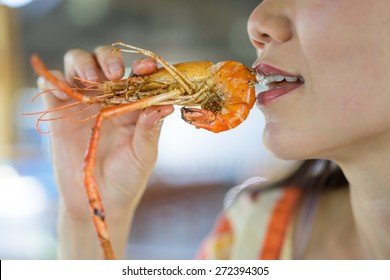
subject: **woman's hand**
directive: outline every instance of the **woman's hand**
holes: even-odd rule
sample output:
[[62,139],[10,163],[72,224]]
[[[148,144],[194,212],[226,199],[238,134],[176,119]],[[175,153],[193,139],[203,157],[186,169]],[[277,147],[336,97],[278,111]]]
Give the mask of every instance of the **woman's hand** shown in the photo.
[[[157,106],[132,112],[104,121],[98,147],[98,154],[95,169],[95,177],[99,186],[113,245],[119,256],[123,254],[129,228],[135,209],[144,191],[154,166],[157,156],[157,149],[160,132],[164,117],[173,112],[173,106]],[[79,113],[70,115],[69,119],[83,121],[74,123],[65,119],[50,121],[53,161],[56,178],[60,194],[60,249],[61,257],[68,258],[101,258],[101,254],[97,237],[93,228],[86,192],[83,185],[82,171],[84,156],[89,140],[94,120],[84,120],[97,113],[98,105],[80,111],[86,104],[79,104],[71,110]],[[78,48],[68,51],[64,59],[65,70],[64,74],[57,71],[52,72],[60,79],[66,80],[70,86],[79,85],[75,77],[92,82],[120,79],[124,74],[124,62],[120,53],[110,54],[111,48],[106,45],[95,49],[92,54]],[[48,110],[76,102],[62,92],[53,89],[52,94],[44,94],[44,100]],[[135,74],[142,75],[155,71],[157,67],[155,62],[149,59],[134,61],[132,70]],[[38,78],[38,84],[41,91],[53,88],[42,78]],[[62,116],[67,115],[67,110],[61,110],[55,113]]]

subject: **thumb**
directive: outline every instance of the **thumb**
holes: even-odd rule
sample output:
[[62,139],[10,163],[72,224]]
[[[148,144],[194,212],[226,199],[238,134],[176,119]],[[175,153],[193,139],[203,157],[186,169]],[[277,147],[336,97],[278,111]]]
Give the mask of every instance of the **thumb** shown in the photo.
[[133,142],[134,151],[137,155],[137,158],[145,160],[153,164],[157,157],[157,153],[158,143],[163,122],[165,117],[171,114],[174,110],[173,105],[165,105],[163,106],[155,106],[147,108],[141,112],[138,120],[136,125]]

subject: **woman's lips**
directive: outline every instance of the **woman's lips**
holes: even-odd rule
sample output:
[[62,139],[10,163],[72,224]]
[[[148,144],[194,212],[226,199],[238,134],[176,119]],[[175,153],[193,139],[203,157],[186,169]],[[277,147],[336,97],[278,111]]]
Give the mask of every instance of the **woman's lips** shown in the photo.
[[274,87],[271,87],[268,89],[259,93],[257,96],[257,102],[258,106],[262,107],[265,106],[269,103],[280,97],[289,93],[298,87],[301,86],[301,83],[296,83],[298,82],[293,83],[289,82],[286,82],[282,84]]
[[254,69],[255,69],[261,84],[266,87],[266,90],[260,92],[257,96],[257,102],[260,107],[264,106],[278,98],[287,94],[291,92],[303,84],[304,80],[302,76],[292,74],[286,71],[278,69],[270,65],[263,62],[259,62],[254,65]]
[[291,77],[299,77],[299,75],[295,75],[279,69],[267,63],[261,61],[253,63],[253,67],[259,76],[270,76],[281,75]]

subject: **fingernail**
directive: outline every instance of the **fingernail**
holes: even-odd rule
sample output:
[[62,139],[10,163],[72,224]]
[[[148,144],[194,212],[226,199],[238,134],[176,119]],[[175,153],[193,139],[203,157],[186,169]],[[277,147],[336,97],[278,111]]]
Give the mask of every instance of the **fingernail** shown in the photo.
[[108,69],[111,75],[120,76],[118,75],[123,75],[123,68],[121,64],[115,59],[116,60],[110,60],[108,63]]
[[88,66],[85,70],[85,75],[87,80],[90,81],[98,81],[98,74],[95,69],[96,68],[92,66]]

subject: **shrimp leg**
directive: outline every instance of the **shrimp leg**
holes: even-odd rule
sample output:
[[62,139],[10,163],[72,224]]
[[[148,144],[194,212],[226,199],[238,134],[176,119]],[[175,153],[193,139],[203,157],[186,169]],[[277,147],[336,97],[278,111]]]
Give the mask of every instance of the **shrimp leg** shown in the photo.
[[112,46],[122,46],[127,48],[129,49],[114,49],[114,51],[119,51],[133,53],[142,54],[154,59],[158,62],[177,80],[185,90],[188,94],[194,94],[197,90],[196,86],[181,72],[178,69],[161,57],[150,51],[126,44],[122,42],[117,42],[112,44]]

